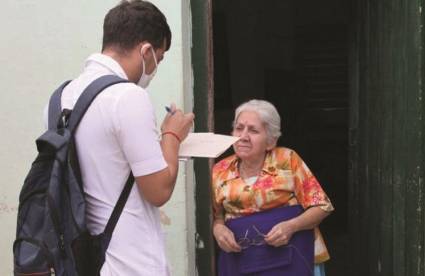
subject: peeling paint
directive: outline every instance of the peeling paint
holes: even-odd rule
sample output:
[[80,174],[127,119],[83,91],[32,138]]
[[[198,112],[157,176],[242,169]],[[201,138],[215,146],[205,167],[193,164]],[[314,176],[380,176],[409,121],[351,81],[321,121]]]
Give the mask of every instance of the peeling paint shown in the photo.
[[0,214],[6,214],[13,213],[17,213],[18,209],[18,207],[16,206],[11,206],[4,202],[0,202]]
[[171,225],[171,220],[169,216],[164,212],[166,211],[160,210],[159,209],[160,215],[160,220],[161,224],[166,225]]
[[197,233],[195,234],[196,248],[201,249],[205,248],[205,246],[203,240],[199,234]]

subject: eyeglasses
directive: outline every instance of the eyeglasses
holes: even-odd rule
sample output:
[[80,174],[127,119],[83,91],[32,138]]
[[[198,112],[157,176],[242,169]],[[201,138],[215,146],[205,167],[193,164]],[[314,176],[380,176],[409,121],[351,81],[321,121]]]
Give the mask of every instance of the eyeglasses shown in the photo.
[[255,231],[257,235],[256,236],[252,238],[248,238],[249,230],[249,229],[246,230],[245,235],[237,240],[237,242],[242,249],[246,249],[250,247],[251,246],[256,246],[263,245],[266,243],[264,239],[266,235],[259,231],[255,225],[252,225],[251,228]]
[[[237,238],[237,242],[241,248],[243,250],[248,248],[252,246],[260,246],[266,244],[266,242],[264,239],[267,235],[263,233],[254,225],[250,226],[254,231],[256,234],[255,236],[250,238],[248,237],[250,228],[247,229],[244,236],[238,239]],[[283,247],[292,248],[296,251],[296,253],[300,256],[304,263],[304,264],[311,274],[311,275],[315,274],[312,267],[301,252],[297,247],[291,244],[285,244],[287,245],[283,245]]]

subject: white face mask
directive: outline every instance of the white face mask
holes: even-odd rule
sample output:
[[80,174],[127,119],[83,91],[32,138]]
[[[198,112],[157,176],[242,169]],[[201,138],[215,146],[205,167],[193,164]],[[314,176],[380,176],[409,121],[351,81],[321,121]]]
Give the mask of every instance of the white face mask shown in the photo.
[[141,87],[143,88],[147,88],[147,87],[152,79],[153,79],[157,71],[158,64],[157,61],[155,53],[153,49],[153,47],[151,47],[151,48],[155,63],[155,67],[154,71],[150,74],[147,74],[145,71],[146,68],[145,63],[143,56],[142,50],[143,48],[141,50],[143,70],[142,74],[137,84]]

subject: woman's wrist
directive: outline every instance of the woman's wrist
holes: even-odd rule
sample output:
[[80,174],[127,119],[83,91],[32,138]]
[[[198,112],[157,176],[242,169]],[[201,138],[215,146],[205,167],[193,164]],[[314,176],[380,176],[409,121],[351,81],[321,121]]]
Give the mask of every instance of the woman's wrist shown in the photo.
[[301,229],[299,221],[299,217],[297,217],[287,221],[288,224],[293,233],[300,231]]
[[215,236],[222,231],[223,227],[225,226],[224,221],[214,221],[213,224],[212,228],[213,232],[214,237]]
[[214,227],[221,225],[219,226],[223,226],[225,225],[224,220],[220,219],[217,219],[213,221],[213,228],[216,228]]

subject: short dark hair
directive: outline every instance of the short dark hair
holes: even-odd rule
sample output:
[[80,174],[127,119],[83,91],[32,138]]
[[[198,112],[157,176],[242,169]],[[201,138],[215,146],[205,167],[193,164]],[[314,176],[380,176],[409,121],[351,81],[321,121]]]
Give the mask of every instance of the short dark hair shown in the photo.
[[119,4],[108,12],[104,19],[103,32],[103,40],[102,51],[109,47],[116,47],[120,50],[131,50],[139,43],[143,41],[147,41],[151,43],[155,49],[162,47],[165,39],[166,46],[165,50],[169,49],[171,42],[171,32],[164,14],[154,5],[148,1],[138,0],[124,0]]

